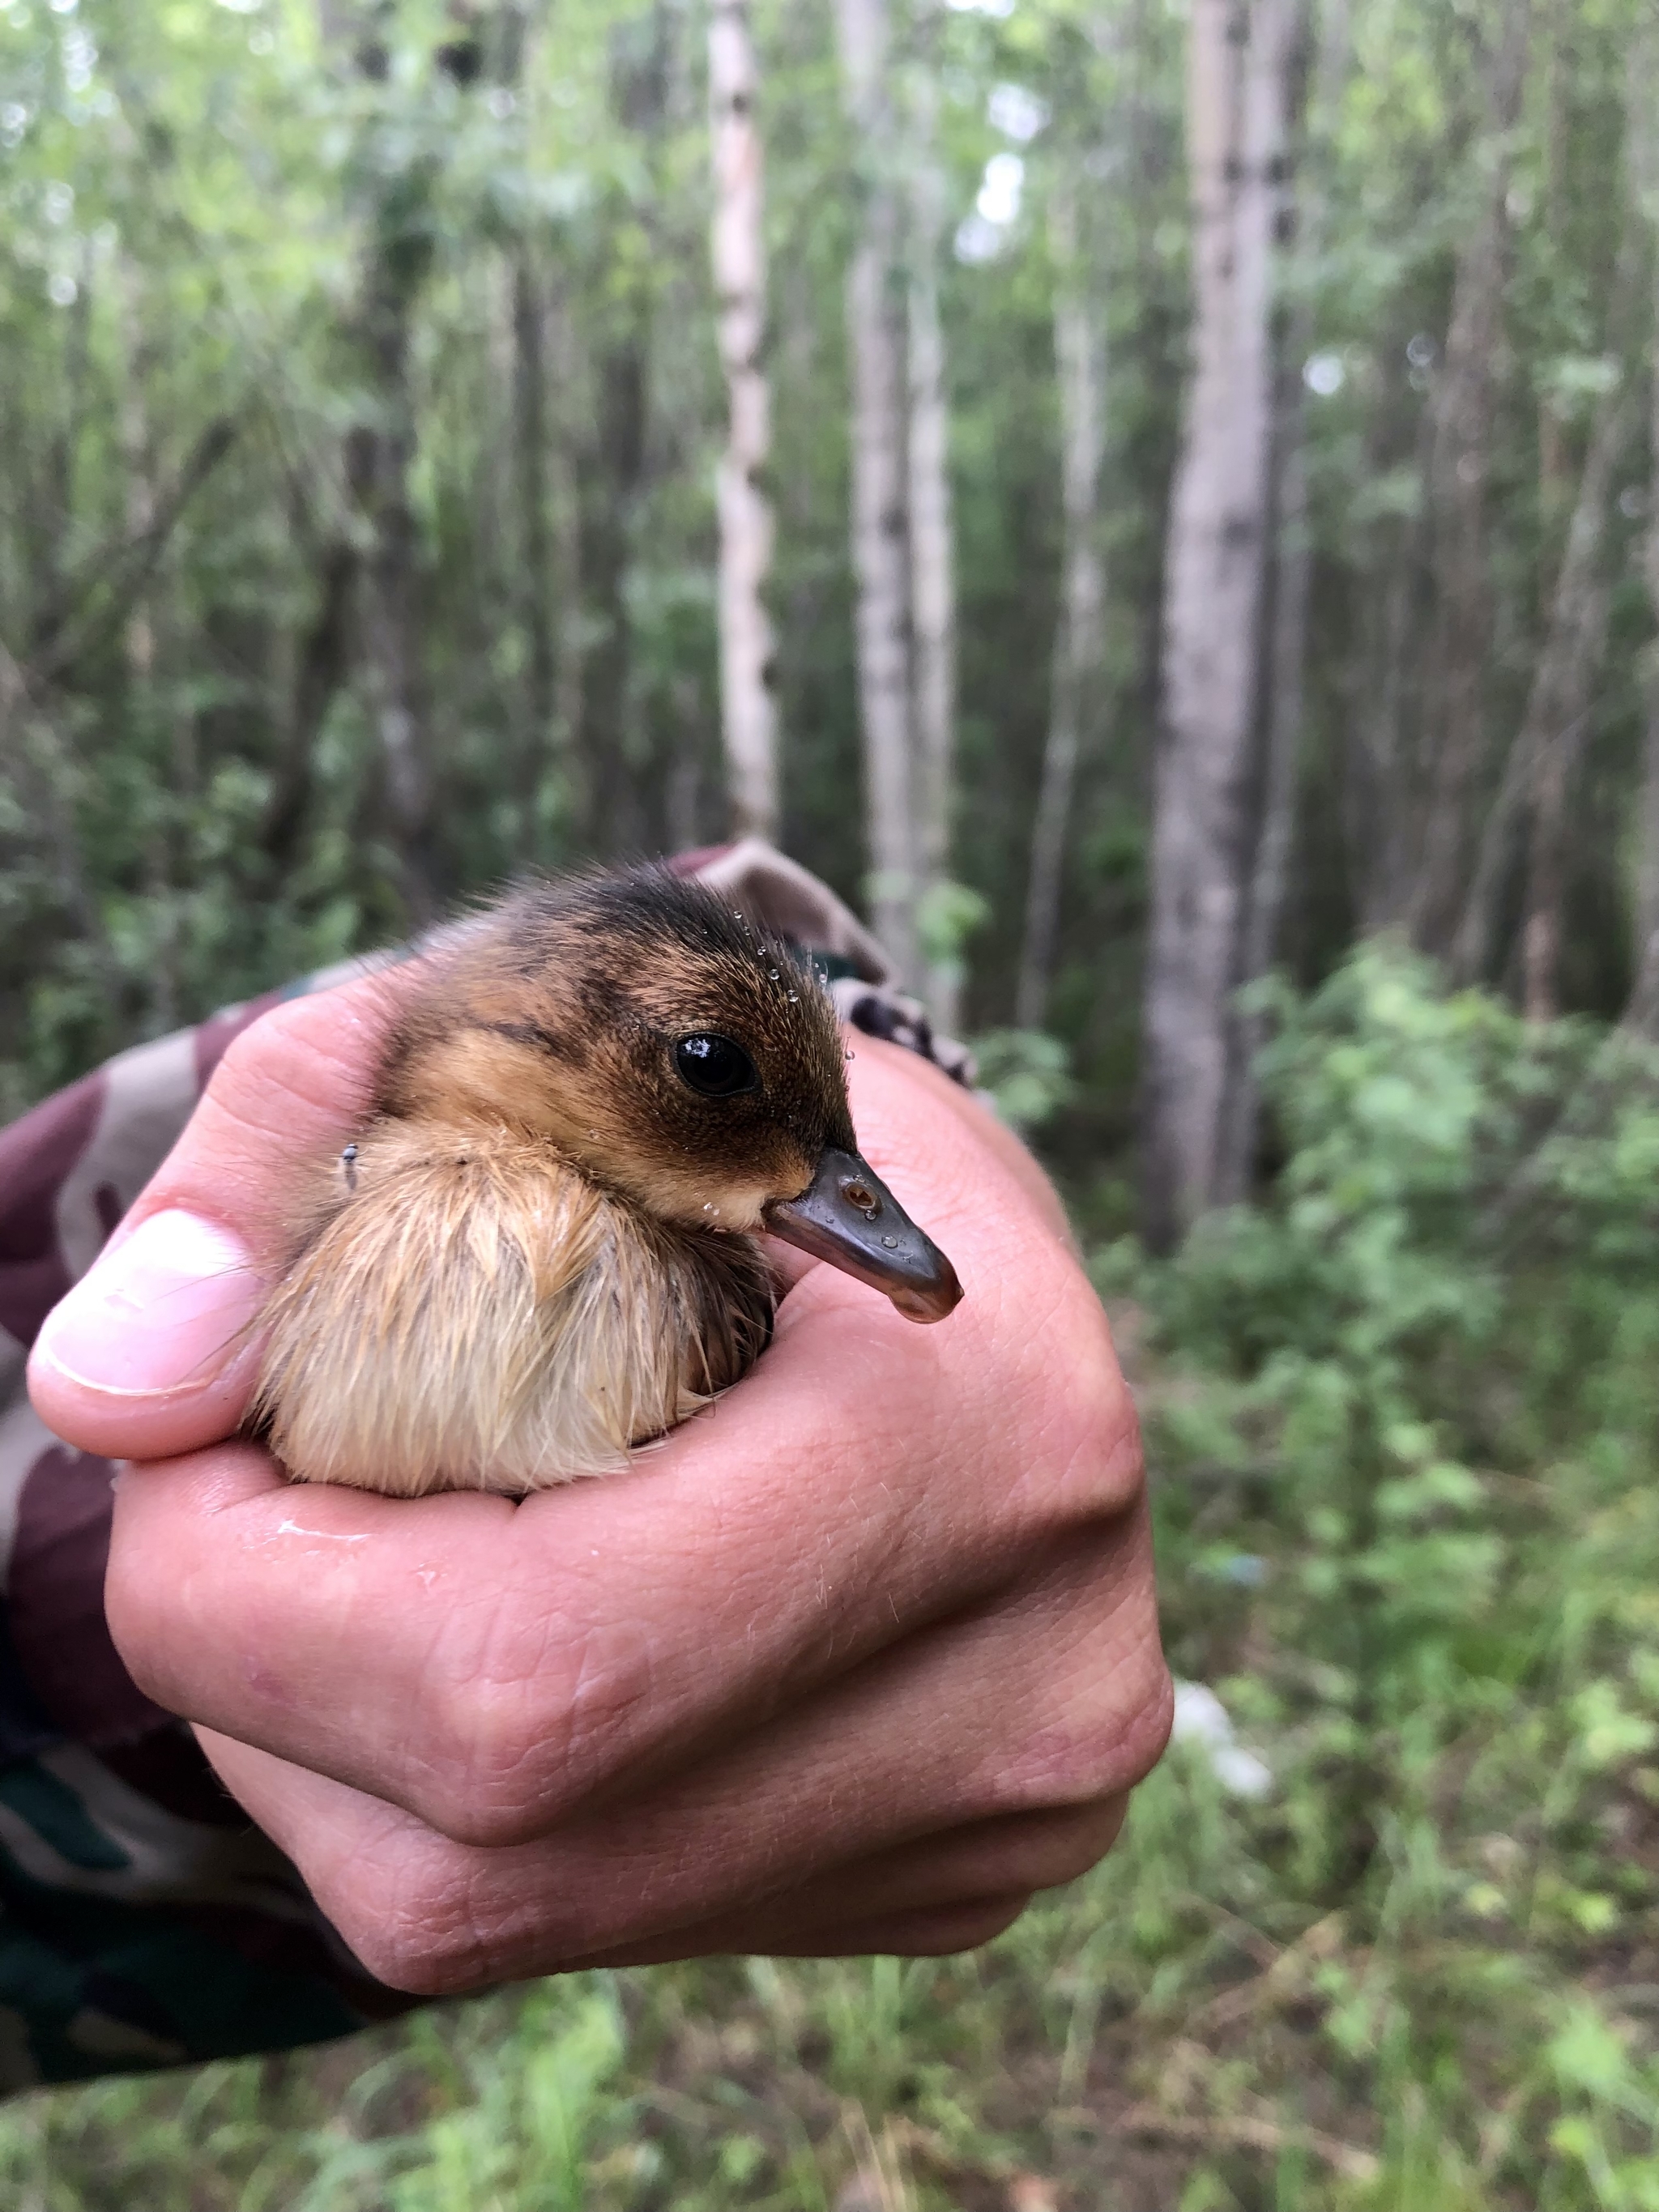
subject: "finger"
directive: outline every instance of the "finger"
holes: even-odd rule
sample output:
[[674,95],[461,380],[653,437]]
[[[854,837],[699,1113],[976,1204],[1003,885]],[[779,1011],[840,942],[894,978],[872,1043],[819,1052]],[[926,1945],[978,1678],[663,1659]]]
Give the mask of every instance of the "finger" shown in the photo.
[[[976,1094],[901,1046],[851,1033],[853,1058],[849,1069],[849,1089],[857,1124],[861,1102],[868,1096],[878,1116],[881,1109],[881,1078],[897,1065],[929,1096],[940,1113],[951,1118],[965,1142],[989,1148],[1000,1167],[1015,1179],[1050,1236],[1071,1252],[1077,1247],[1063,1204],[1041,1164],[1012,1129]],[[882,1150],[878,1140],[875,1154],[866,1153],[872,1165],[882,1173]]]
[[[1065,1808],[1099,1808],[1136,1782],[1163,1749],[1170,1702],[1145,1577],[1115,1573],[1110,1558],[1071,1552],[1015,1602],[928,1632],[693,1771],[638,1796],[575,1815],[538,1840],[491,1850],[452,1841],[403,1810],[210,1734],[204,1741],[224,1779],[261,1828],[295,1857],[325,1911],[374,1972],[403,1988],[471,1988],[754,1909],[850,1863],[890,1853],[890,1878],[917,1872],[904,1848],[939,1832],[1016,1817],[1008,1828],[984,1827],[979,1844],[994,1856],[1025,1817]],[[1030,1887],[1044,1869],[1018,1863],[1012,1881],[986,1881],[988,1865],[973,1869],[969,1888]],[[1071,1836],[1095,1834],[1092,1812]],[[1018,1715],[1021,1734],[1011,1741],[1008,1715]]]
[[565,1971],[669,1964],[693,1959],[739,1955],[809,1958],[863,1956],[881,1954],[905,1956],[938,1956],[976,1948],[1006,1931],[1031,1900],[1026,1893],[1014,1893],[945,1901],[927,1908],[861,1919],[790,1922],[775,1929],[761,1921],[726,1930],[690,1930],[659,1943],[625,1947],[571,1962]]
[[937,1916],[978,1907],[988,1899],[1018,1899],[1022,1905],[1034,1893],[1073,1881],[1106,1855],[1121,1831],[1128,1799],[1121,1792],[1098,1803],[987,1820],[865,1857],[750,1907],[700,1921],[646,1942],[600,1951],[568,1962],[567,1971],[592,1966],[655,1964],[690,1958],[745,1953],[823,1956],[838,1948],[866,1948],[847,1939],[872,1927],[928,1921]]
[[767,1948],[780,1956],[815,1957],[867,1956],[878,1954],[904,1956],[938,1957],[977,1948],[1006,1930],[1025,1909],[1030,1899],[1018,1895],[969,1901],[926,1913],[902,1916],[896,1919],[861,1923],[820,1931]]
[[38,1412],[55,1434],[88,1453],[142,1459],[195,1449],[234,1431],[252,1390],[259,1348],[252,1331],[279,1263],[301,1163],[343,1143],[362,1116],[398,988],[393,970],[276,1006],[232,1042],[177,1144],[88,1273],[46,1320],[32,1354],[28,1385]]

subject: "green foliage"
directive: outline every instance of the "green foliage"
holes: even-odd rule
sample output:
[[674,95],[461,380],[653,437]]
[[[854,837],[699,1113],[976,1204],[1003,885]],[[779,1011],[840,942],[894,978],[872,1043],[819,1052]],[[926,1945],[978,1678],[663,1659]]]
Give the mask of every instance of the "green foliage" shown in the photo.
[[1443,993],[1422,963],[1377,942],[1304,1000],[1276,986],[1262,1080],[1288,1155],[1269,1204],[1206,1221],[1174,1263],[1146,1272],[1121,1248],[1102,1264],[1105,1281],[1135,1279],[1173,1364],[1150,1397],[1170,1647],[1178,1667],[1231,1684],[1234,1711],[1268,1751],[1282,1795],[1258,1826],[1263,1880],[1343,1922],[1315,1981],[1324,2044],[1383,2120],[1380,2153],[1397,2189],[1421,2153],[1407,2141],[1419,2113],[1437,2142],[1427,2196],[1358,2195],[1354,2202],[1644,2205],[1659,2193],[1659,2067],[1643,2010],[1620,2009],[1619,1962],[1652,1940],[1659,1905],[1650,1850],[1659,1718],[1659,1506],[1655,1504],[1659,1058],[1634,1040],[1578,1022],[1530,1026],[1486,997]]
[[1009,1029],[987,1032],[972,1041],[978,1082],[990,1094],[1001,1117],[1022,1133],[1043,1126],[1073,1096],[1075,1090],[1070,1077],[1067,1049],[1061,1041],[1044,1032]]

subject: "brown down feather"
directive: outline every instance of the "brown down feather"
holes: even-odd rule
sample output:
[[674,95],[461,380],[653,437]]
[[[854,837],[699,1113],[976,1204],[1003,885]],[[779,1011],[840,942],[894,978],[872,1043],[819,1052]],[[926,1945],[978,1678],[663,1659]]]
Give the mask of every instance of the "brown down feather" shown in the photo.
[[[769,1339],[776,1290],[755,1236],[763,1204],[804,1190],[826,1143],[854,1149],[840,1035],[827,994],[799,954],[764,938],[702,888],[652,868],[531,886],[463,927],[403,983],[362,1131],[341,1155],[306,1164],[289,1264],[259,1321],[267,1334],[252,1421],[294,1477],[410,1495],[466,1486],[518,1493],[612,1470],[746,1373]],[[698,1096],[675,1071],[674,1043],[697,1032],[732,1037],[749,1053],[761,1079],[756,1091],[721,1100]]]

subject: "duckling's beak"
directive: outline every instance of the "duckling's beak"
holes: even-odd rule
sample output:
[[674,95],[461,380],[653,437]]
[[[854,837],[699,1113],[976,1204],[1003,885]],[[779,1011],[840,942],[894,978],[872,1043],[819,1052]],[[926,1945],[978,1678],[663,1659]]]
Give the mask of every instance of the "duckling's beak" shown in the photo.
[[900,1312],[917,1322],[938,1322],[950,1314],[963,1294],[951,1262],[910,1219],[859,1155],[827,1146],[810,1186],[794,1200],[772,1201],[763,1212],[763,1226],[773,1235],[811,1254],[886,1294]]

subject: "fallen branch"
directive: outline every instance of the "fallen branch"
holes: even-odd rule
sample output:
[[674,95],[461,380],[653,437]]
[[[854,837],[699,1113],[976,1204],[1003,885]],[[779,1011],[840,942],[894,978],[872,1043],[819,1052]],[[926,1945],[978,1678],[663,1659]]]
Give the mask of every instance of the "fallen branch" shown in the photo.
[[1108,2123],[1115,2133],[1150,2136],[1200,2148],[1243,2148],[1274,2155],[1286,2150],[1300,2150],[1346,2179],[1364,2182],[1376,2179],[1380,2165],[1374,2154],[1313,2129],[1245,2115],[1197,2117],[1169,2114],[1146,2105],[1133,2106]]

